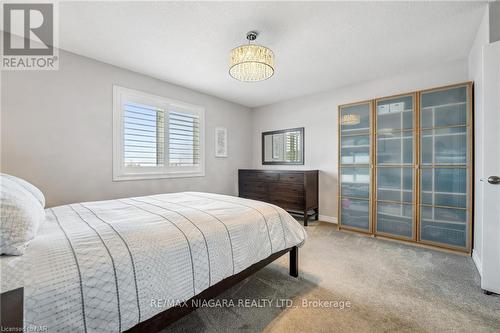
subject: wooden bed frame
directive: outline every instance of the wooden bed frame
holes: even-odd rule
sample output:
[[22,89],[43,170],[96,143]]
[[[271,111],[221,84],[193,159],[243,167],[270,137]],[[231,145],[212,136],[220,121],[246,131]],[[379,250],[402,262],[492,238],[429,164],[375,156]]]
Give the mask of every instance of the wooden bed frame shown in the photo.
[[[298,247],[295,246],[273,254],[259,262],[234,275],[226,278],[193,297],[184,304],[170,308],[137,325],[126,331],[130,333],[158,332],[179,319],[195,310],[201,301],[212,299],[226,290],[235,285],[283,255],[289,252],[289,272],[291,276],[298,277]],[[0,328],[2,332],[23,332],[23,314],[24,292],[23,288],[19,288],[0,294],[0,301],[1,314],[0,321]]]

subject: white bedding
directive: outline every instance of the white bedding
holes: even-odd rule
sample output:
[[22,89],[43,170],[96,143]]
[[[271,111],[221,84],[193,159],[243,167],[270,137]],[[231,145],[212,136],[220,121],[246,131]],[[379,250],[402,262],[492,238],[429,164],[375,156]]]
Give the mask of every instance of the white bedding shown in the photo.
[[25,323],[52,332],[121,332],[167,309],[170,302],[187,300],[212,285],[283,249],[302,244],[306,237],[303,227],[281,208],[262,202],[222,195],[194,192],[185,192],[115,200],[64,205],[46,210],[47,219],[23,256],[15,257],[5,256],[1,258],[1,292],[23,286],[25,295]]

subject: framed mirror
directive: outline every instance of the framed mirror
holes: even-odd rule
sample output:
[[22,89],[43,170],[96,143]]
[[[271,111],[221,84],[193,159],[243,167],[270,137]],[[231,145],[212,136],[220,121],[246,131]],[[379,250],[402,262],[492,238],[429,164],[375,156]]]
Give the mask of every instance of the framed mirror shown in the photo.
[[262,133],[262,165],[304,165],[304,127],[300,128],[296,128],[265,132]]

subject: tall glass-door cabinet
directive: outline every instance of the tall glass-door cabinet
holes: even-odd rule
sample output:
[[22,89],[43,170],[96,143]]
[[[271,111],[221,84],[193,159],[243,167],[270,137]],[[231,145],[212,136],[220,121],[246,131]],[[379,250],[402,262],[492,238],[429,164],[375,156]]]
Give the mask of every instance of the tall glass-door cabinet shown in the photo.
[[339,117],[341,120],[339,124],[340,141],[339,158],[339,176],[340,180],[339,185],[339,200],[342,208],[340,212],[339,218],[345,228],[365,232],[371,232],[371,188],[370,184],[371,174],[371,159],[372,151],[371,146],[372,102],[368,102],[342,106],[339,110]]
[[450,86],[420,91],[354,104],[339,106],[339,228],[355,230],[379,236],[393,238],[467,252],[471,252],[472,212],[472,123],[473,119],[472,98],[472,82]]

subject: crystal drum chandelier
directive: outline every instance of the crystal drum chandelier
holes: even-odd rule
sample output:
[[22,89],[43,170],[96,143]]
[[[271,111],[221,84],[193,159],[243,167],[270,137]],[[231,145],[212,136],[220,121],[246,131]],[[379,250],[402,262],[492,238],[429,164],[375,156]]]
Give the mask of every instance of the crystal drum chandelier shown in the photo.
[[229,72],[230,76],[239,81],[252,82],[265,80],[271,77],[274,73],[274,55],[272,50],[263,46],[255,44],[250,44],[257,38],[258,33],[254,31],[247,32],[246,38],[248,39],[249,43],[235,48],[230,52],[230,57]]

